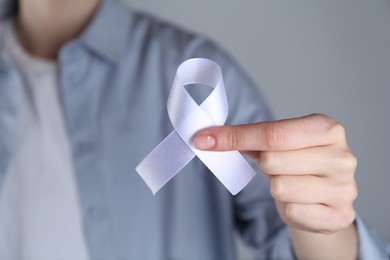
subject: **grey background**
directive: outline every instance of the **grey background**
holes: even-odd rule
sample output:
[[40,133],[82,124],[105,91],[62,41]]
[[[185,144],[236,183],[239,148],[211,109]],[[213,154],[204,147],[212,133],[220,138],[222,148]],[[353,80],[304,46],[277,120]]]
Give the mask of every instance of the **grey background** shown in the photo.
[[356,204],[357,211],[385,240],[390,241],[390,177],[388,165],[390,161],[390,120],[388,99],[390,98],[390,1],[382,0],[292,1],[242,1],[202,0],[184,1],[166,0],[162,1],[142,0],[125,0],[135,8],[147,11],[190,30],[207,35],[230,53],[256,82],[271,104],[277,119],[299,116],[316,112],[328,114],[338,120],[345,126],[350,146],[359,160],[357,175],[359,194]]

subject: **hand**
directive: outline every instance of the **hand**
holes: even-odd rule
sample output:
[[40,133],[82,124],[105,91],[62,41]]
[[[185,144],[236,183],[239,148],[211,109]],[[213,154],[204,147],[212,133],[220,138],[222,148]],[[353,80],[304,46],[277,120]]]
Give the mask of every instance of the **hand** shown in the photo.
[[357,189],[354,177],[357,161],[347,145],[344,128],[334,120],[324,115],[315,114],[299,118],[235,126],[223,126],[206,129],[199,132],[194,139],[194,144],[198,149],[218,151],[238,150],[253,157],[263,172],[269,176],[271,194],[275,200],[279,214],[289,227],[317,233],[333,233],[351,226],[355,216],[353,202],[357,196]]

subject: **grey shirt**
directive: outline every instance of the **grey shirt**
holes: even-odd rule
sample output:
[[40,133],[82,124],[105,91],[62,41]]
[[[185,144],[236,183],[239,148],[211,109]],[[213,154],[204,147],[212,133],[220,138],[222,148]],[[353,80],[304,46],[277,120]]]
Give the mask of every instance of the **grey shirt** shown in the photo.
[[[96,259],[236,259],[234,233],[239,233],[257,259],[292,259],[293,255],[285,225],[279,217],[270,194],[266,178],[260,172],[243,191],[233,197],[199,160],[195,159],[187,166],[154,197],[148,188],[135,171],[136,165],[173,130],[166,111],[166,102],[177,66],[186,59],[194,57],[204,57],[216,61],[222,68],[230,107],[227,124],[236,124],[267,120],[271,118],[266,103],[254,85],[229,56],[204,37],[187,33],[175,27],[148,16],[129,10],[125,5],[113,0],[102,1],[98,12],[88,27],[82,35],[62,48],[59,57],[61,98],[71,146],[84,223],[84,229],[91,258]],[[17,71],[0,58],[0,185],[13,154],[17,137],[16,118],[18,113],[20,77]],[[360,242],[360,254],[362,258],[379,259],[389,258],[385,244],[369,231],[361,220],[357,218]]]

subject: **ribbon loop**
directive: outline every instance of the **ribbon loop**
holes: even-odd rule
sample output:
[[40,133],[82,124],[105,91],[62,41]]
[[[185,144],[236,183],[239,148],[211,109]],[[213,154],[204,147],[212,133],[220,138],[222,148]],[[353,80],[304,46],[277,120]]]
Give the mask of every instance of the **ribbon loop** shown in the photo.
[[[173,125],[175,130],[168,135],[136,168],[137,171],[147,184],[154,194],[160,189],[184,167],[188,163],[196,156],[202,161],[225,186],[230,192],[234,195],[244,188],[255,175],[254,171],[238,151],[218,152],[202,151],[195,148],[192,143],[194,135],[200,130],[205,128],[224,124],[228,114],[228,104],[222,76],[222,72],[218,64],[211,60],[200,58],[195,58],[183,62],[178,68],[168,100],[167,105],[169,117]],[[184,86],[190,84],[201,84],[209,86],[213,88],[213,90],[200,106],[194,100],[185,89]]]

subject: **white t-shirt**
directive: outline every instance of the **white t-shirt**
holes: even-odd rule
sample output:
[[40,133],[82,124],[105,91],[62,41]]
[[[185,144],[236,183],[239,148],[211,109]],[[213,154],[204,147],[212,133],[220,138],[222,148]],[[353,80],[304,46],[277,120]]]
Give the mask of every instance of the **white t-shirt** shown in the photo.
[[33,58],[22,48],[16,39],[11,21],[0,24],[5,53],[12,66],[18,70],[23,79],[24,101],[21,105],[19,117],[19,134],[16,150],[6,174],[4,182],[0,192],[0,259],[36,259],[43,260],[48,259],[81,260],[88,259],[88,252],[84,236],[82,218],[69,141],[64,121],[64,116],[61,105],[59,83],[59,73],[57,64],[53,61],[41,60]]

